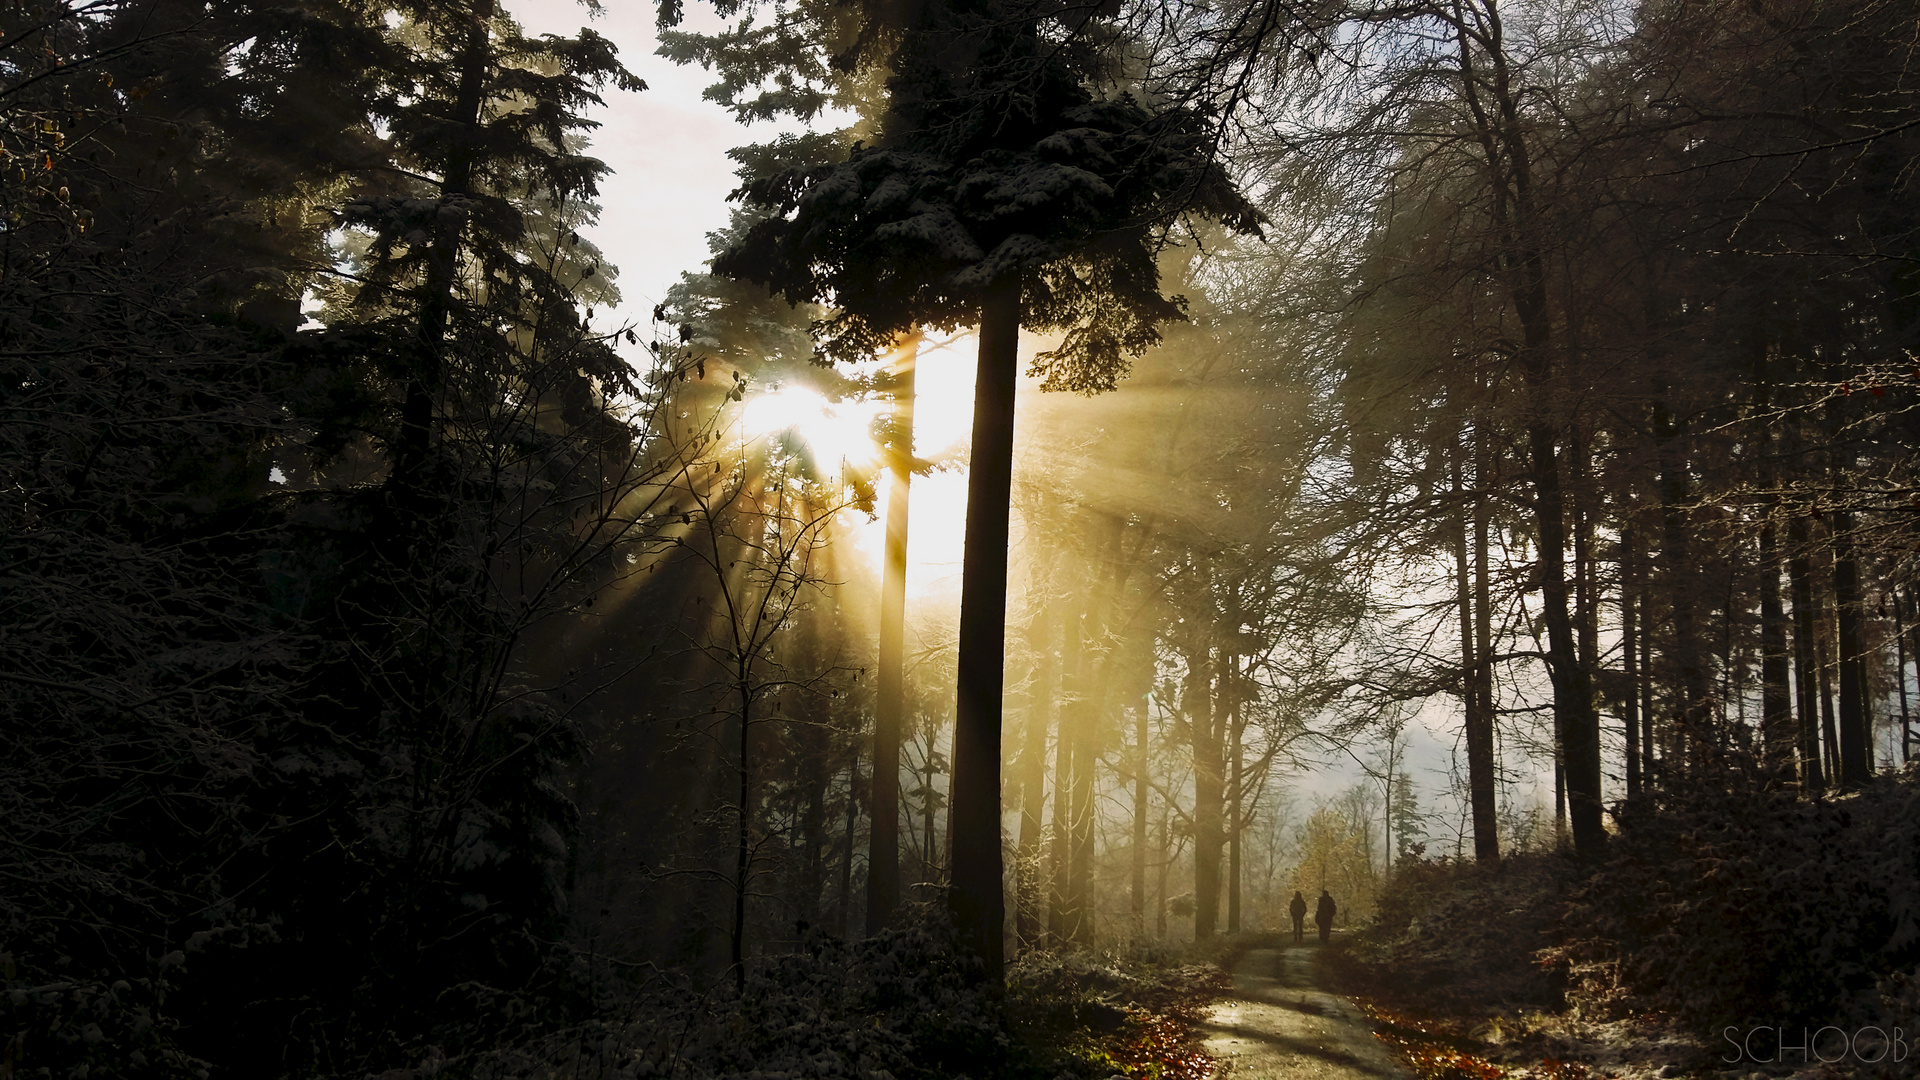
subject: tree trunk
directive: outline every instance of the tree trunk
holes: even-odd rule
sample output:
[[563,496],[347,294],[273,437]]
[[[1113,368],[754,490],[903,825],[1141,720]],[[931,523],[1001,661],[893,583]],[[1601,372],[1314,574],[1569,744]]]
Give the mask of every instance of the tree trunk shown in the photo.
[[1241,910],[1243,799],[1244,772],[1242,754],[1243,725],[1238,657],[1228,652],[1224,680],[1227,696],[1229,745],[1227,906],[1227,933],[1239,933],[1241,927]]
[[1641,616],[1639,652],[1641,743],[1641,764],[1644,786],[1651,787],[1656,773],[1654,700],[1652,674],[1653,636],[1650,630],[1650,581],[1644,570],[1644,562],[1638,593]]
[[[1563,756],[1556,751],[1554,772],[1556,844],[1563,847],[1567,839],[1567,806],[1566,773]],[[1564,743],[1563,733],[1556,732],[1556,743]]]
[[1156,939],[1163,941],[1167,938],[1168,897],[1167,892],[1172,858],[1171,835],[1171,806],[1163,802],[1159,833],[1159,868],[1157,878],[1156,905]]
[[[1507,57],[1497,45],[1479,57],[1465,21],[1455,25],[1462,91],[1473,111],[1500,230],[1501,266],[1507,278],[1508,298],[1521,329],[1522,342],[1515,358],[1532,400],[1526,429],[1539,553],[1542,612],[1548,631],[1548,665],[1553,689],[1555,726],[1567,777],[1576,850],[1583,856],[1598,856],[1605,843],[1601,801],[1600,742],[1589,673],[1579,665],[1565,571],[1568,538],[1558,451],[1559,429],[1552,419],[1552,326],[1545,265],[1531,213],[1531,152]],[[1492,69],[1484,75],[1475,65],[1482,58]]]
[[856,795],[858,783],[858,746],[856,742],[849,765],[849,783],[847,799],[847,811],[837,917],[837,934],[850,936],[853,932],[850,925],[852,903],[851,894],[853,861],[855,856],[858,801]]
[[[940,878],[938,854],[943,845],[936,841],[937,802],[939,795],[935,787],[937,735],[937,731],[928,734],[928,749],[922,781],[923,803],[921,859],[920,878],[923,883],[937,884]],[[952,812],[950,803],[948,817],[949,844],[952,825]]]
[[1907,664],[1908,656],[1904,600],[1898,586],[1890,586],[1886,592],[1892,603],[1894,614],[1896,654],[1896,674],[1900,707],[1902,764],[1911,760],[1911,725],[1907,679]]
[[951,886],[948,899],[960,939],[984,962],[984,979],[996,986],[1004,981],[1004,908],[1000,818],[1001,725],[1009,526],[1021,301],[1019,275],[1013,272],[990,286],[982,303],[968,495],[957,667],[958,688],[953,761]]
[[744,937],[751,853],[752,764],[750,754],[752,679],[749,659],[742,658],[737,674],[736,690],[739,701],[737,784],[737,817],[733,913],[730,938],[730,958],[737,992],[744,990]]
[[1769,772],[1777,776],[1790,772],[1793,753],[1793,722],[1789,678],[1790,658],[1787,645],[1787,620],[1780,590],[1780,557],[1777,518],[1777,499],[1766,505],[1758,537],[1759,599],[1761,614],[1762,717],[1761,728],[1763,760]]
[[1196,942],[1204,942],[1215,935],[1220,906],[1224,800],[1224,749],[1215,718],[1213,655],[1209,627],[1195,625],[1188,630],[1188,684],[1184,699],[1194,770],[1195,804],[1193,816],[1195,843],[1194,892],[1194,933]]
[[1490,513],[1486,485],[1492,474],[1492,450],[1482,417],[1475,427],[1476,459],[1473,508],[1474,618],[1474,654],[1472,708],[1466,718],[1470,797],[1474,822],[1475,860],[1489,864],[1499,860],[1497,807],[1498,773],[1495,746],[1489,551],[1491,542]]
[[1596,587],[1596,561],[1593,555],[1594,521],[1596,514],[1585,504],[1592,491],[1586,461],[1589,452],[1585,438],[1576,438],[1570,446],[1574,476],[1578,485],[1574,493],[1573,517],[1575,524],[1573,560],[1578,663],[1584,671],[1591,673],[1599,669],[1598,591]]
[[[1149,708],[1147,696],[1142,695],[1135,698],[1136,714],[1135,723],[1136,745],[1134,765],[1132,841],[1133,847],[1130,871],[1130,912],[1135,939],[1144,937],[1146,855],[1147,851],[1149,802],[1150,796],[1149,773],[1151,758],[1149,740]],[[1143,670],[1151,671],[1150,663],[1142,663]],[[1151,649],[1144,660],[1151,661]]]
[[1627,796],[1631,801],[1643,793],[1639,747],[1639,673],[1637,659],[1639,629],[1637,615],[1635,589],[1636,560],[1633,531],[1629,528],[1622,528],[1619,539],[1621,631],[1624,687],[1621,697],[1621,713],[1624,732],[1624,762]]
[[[804,774],[797,778],[805,787],[799,831],[803,844],[800,881],[800,902],[796,906],[800,918],[811,924],[821,921],[825,911],[829,849],[827,802],[829,777],[825,769],[825,754],[806,753],[795,761],[796,770]],[[824,734],[826,727],[802,728],[796,734],[812,742],[812,736]],[[824,750],[814,745],[809,750]]]
[[1041,914],[1044,879],[1040,846],[1043,828],[1048,720],[1053,705],[1051,605],[1043,598],[1036,606],[1028,637],[1037,657],[1028,700],[1026,739],[1022,754],[1021,820],[1017,854],[1017,940],[1022,951],[1044,947],[1046,928]]
[[[426,253],[427,277],[419,322],[416,331],[416,363],[405,384],[392,478],[406,496],[421,492],[422,474],[433,439],[433,416],[444,388],[446,332],[452,312],[459,263],[461,218],[449,216],[440,221]],[[495,13],[495,0],[475,0],[461,58],[460,82],[455,97],[452,120],[460,133],[450,148],[439,188],[442,200],[471,195],[473,169],[480,138],[487,69],[491,59],[489,23]]]
[[1660,442],[1658,485],[1662,516],[1662,554],[1673,629],[1674,659],[1679,670],[1680,703],[1677,711],[1678,729],[1674,734],[1675,753],[1669,763],[1685,769],[1699,762],[1695,758],[1710,742],[1707,738],[1708,683],[1697,634],[1694,606],[1697,599],[1692,584],[1695,572],[1683,510],[1688,491],[1685,459],[1679,444],[1679,437],[1664,403],[1655,403],[1655,436]]
[[1819,725],[1819,683],[1815,633],[1816,618],[1812,592],[1812,569],[1809,555],[1810,531],[1805,517],[1795,512],[1788,519],[1789,558],[1788,573],[1792,607],[1793,652],[1797,714],[1797,740],[1800,757],[1802,791],[1819,792],[1825,788],[1825,774],[1821,764]]
[[1450,480],[1456,508],[1456,517],[1451,537],[1455,567],[1455,601],[1458,612],[1461,687],[1460,692],[1467,731],[1469,801],[1475,840],[1476,858],[1485,859],[1482,847],[1482,832],[1492,821],[1482,821],[1483,808],[1479,799],[1479,782],[1485,778],[1477,767],[1473,726],[1477,712],[1477,667],[1480,660],[1474,644],[1472,575],[1468,552],[1468,513],[1461,467],[1461,450],[1455,447],[1450,464]]
[[1075,661],[1070,670],[1074,685],[1063,718],[1070,717],[1070,722],[1063,723],[1062,735],[1073,741],[1072,763],[1066,789],[1069,814],[1068,858],[1065,868],[1066,886],[1066,941],[1077,946],[1091,946],[1093,930],[1091,875],[1092,862],[1095,765],[1098,751],[1096,727],[1098,706],[1095,661],[1089,638],[1098,628],[1097,599],[1089,597],[1084,615],[1076,621]]
[[1594,724],[1594,798],[1603,798],[1604,774],[1600,758],[1599,728],[1600,718],[1598,701],[1593,700],[1592,679],[1600,669],[1599,628],[1599,597],[1597,561],[1593,555],[1596,509],[1585,504],[1593,495],[1586,461],[1590,450],[1583,437],[1573,444],[1574,472],[1580,484],[1575,493],[1575,517],[1576,527],[1573,564],[1575,584],[1576,637],[1579,667],[1589,679],[1589,710]]
[[904,673],[904,631],[910,487],[912,478],[914,389],[919,336],[910,336],[898,347],[894,396],[894,436],[899,442],[892,448],[884,549],[878,649],[867,920],[869,935],[888,925],[900,900],[899,841],[899,762],[905,704]]
[[[1911,718],[1903,711],[1903,761],[1911,761],[1913,747],[1920,744],[1920,740],[1914,733]],[[1908,629],[1908,652],[1915,657],[1916,680],[1920,680],[1920,648],[1916,648],[1916,636],[1920,636],[1920,626],[1910,625]],[[1920,596],[1911,584],[1904,589],[1907,606],[1906,610],[1914,616],[1915,623],[1920,623]]]
[[1834,708],[1833,679],[1830,640],[1824,638],[1816,642],[1820,688],[1820,708],[1826,758],[1823,773],[1830,786],[1845,784],[1841,773],[1841,753]]
[[1527,383],[1536,396],[1535,418],[1527,427],[1538,543],[1542,612],[1548,631],[1548,663],[1554,694],[1555,727],[1575,848],[1581,857],[1595,857],[1604,849],[1598,728],[1588,671],[1580,665],[1566,576],[1567,535],[1554,427],[1539,415],[1551,406],[1539,399],[1547,390],[1545,289],[1536,272],[1527,273],[1529,284],[1516,292],[1515,302],[1525,329]]
[[1127,574],[1121,552],[1127,523],[1121,515],[1107,514],[1100,525],[1103,535],[1094,568],[1098,581],[1088,595],[1077,690],[1072,699],[1074,751],[1073,758],[1073,824],[1070,892],[1075,915],[1072,936],[1074,944],[1091,947],[1094,940],[1097,907],[1093,889],[1093,866],[1096,837],[1096,770],[1101,754],[1102,719],[1113,686],[1118,679],[1117,656],[1109,623]]
[[1072,900],[1070,882],[1070,867],[1072,852],[1073,798],[1072,793],[1073,753],[1078,741],[1071,735],[1073,711],[1069,704],[1072,673],[1081,661],[1082,642],[1079,617],[1067,618],[1062,630],[1061,661],[1063,690],[1056,711],[1058,715],[1053,786],[1052,831],[1049,847],[1048,896],[1048,935],[1053,945],[1058,946],[1068,941],[1072,931]]
[[1841,785],[1854,789],[1867,783],[1872,775],[1871,710],[1866,698],[1862,599],[1858,568],[1853,549],[1851,513],[1836,510],[1832,532],[1834,551],[1833,577],[1837,616],[1837,641],[1840,693],[1839,732]]

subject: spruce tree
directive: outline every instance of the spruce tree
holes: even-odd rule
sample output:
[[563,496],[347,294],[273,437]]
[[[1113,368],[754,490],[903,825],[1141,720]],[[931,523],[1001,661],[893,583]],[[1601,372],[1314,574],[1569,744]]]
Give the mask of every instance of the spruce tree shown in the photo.
[[773,212],[714,265],[717,272],[764,282],[794,302],[829,301],[838,313],[820,323],[821,353],[835,360],[864,360],[923,326],[949,331],[978,321],[980,342],[961,619],[950,896],[957,926],[996,982],[1002,969],[1002,901],[998,780],[1008,521],[1017,340],[1021,327],[1064,330],[1065,342],[1035,359],[1043,388],[1093,393],[1114,388],[1132,357],[1158,341],[1157,324],[1182,317],[1182,301],[1161,294],[1155,256],[1182,215],[1215,218],[1246,232],[1260,219],[1213,162],[1206,118],[1185,108],[1159,108],[1125,88],[1109,25],[1093,26],[1085,9],[1036,3],[928,5],[904,24],[888,25],[877,7],[862,38],[894,39],[886,113],[873,144],[858,144],[840,161],[773,160],[742,184],[745,200]]

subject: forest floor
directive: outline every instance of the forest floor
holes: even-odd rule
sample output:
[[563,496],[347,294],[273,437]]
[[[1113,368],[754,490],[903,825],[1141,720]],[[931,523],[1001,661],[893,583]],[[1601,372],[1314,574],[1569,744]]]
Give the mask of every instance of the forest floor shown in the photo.
[[1847,1073],[1824,1068],[1724,1063],[1715,1045],[1661,1013],[1646,1010],[1604,1018],[1586,1017],[1569,999],[1565,966],[1543,961],[1543,950],[1556,940],[1559,912],[1582,871],[1569,859],[1544,855],[1511,858],[1494,870],[1438,871],[1415,882],[1419,914],[1404,909],[1351,935],[1338,934],[1325,950],[1308,945],[1314,985],[1340,995],[1368,1024],[1404,1072],[1422,1080],[1681,1080],[1837,1080]]
[[1604,1024],[1580,1021],[1559,1011],[1501,1007],[1492,997],[1476,1004],[1458,983],[1439,995],[1422,993],[1421,979],[1398,979],[1391,965],[1365,965],[1354,958],[1355,940],[1340,934],[1330,946],[1309,943],[1252,949],[1231,962],[1231,988],[1193,1029],[1203,1051],[1217,1062],[1216,1080],[1657,1080],[1785,1076],[1789,1071],[1717,1070],[1701,1041],[1649,1018]]
[[1368,963],[1355,957],[1372,943],[1345,939],[1313,957],[1317,985],[1335,987],[1403,1071],[1397,1074],[1424,1080],[1743,1080],[1785,1075],[1790,1070],[1753,1074],[1751,1066],[1729,1072],[1715,1066],[1710,1050],[1702,1041],[1660,1017],[1644,1015],[1610,1022],[1584,1021],[1565,1008],[1504,996],[1512,984],[1485,976],[1484,972],[1455,973],[1439,981],[1417,965]]
[[1370,1023],[1345,1000],[1320,988],[1313,958],[1320,947],[1317,943],[1250,950],[1231,965],[1232,994],[1219,1002],[1195,1033],[1203,1038],[1203,1049],[1221,1064],[1217,1075],[1224,1080],[1399,1080],[1409,1075],[1374,1034]]

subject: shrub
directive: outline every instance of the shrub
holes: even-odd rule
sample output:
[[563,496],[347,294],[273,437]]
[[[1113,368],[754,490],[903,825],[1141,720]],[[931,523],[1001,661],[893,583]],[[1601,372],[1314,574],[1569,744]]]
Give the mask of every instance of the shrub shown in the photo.
[[1722,787],[1690,783],[1619,811],[1621,829],[1606,863],[1576,894],[1565,924],[1568,940],[1550,956],[1572,965],[1574,1002],[1593,1015],[1657,1007],[1706,1032],[1726,1024],[1811,1024],[1874,1016],[1874,984],[1920,957],[1920,788],[1912,772],[1842,798],[1809,801],[1769,788],[1750,774]]

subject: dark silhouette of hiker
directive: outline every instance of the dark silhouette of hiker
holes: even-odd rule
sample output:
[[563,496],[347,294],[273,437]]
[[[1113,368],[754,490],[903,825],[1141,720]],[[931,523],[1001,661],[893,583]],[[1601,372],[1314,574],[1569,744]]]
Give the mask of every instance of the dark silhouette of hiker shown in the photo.
[[1304,922],[1308,907],[1303,895],[1300,891],[1296,890],[1289,907],[1293,923],[1295,943],[1301,943],[1304,939]]
[[1319,931],[1320,939],[1323,944],[1329,941],[1331,928],[1336,911],[1336,905],[1329,892],[1323,888],[1322,894],[1319,898],[1315,918]]

